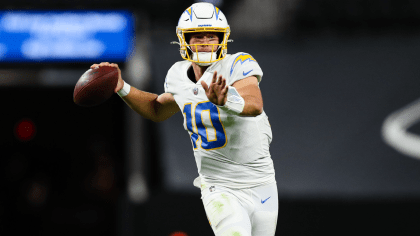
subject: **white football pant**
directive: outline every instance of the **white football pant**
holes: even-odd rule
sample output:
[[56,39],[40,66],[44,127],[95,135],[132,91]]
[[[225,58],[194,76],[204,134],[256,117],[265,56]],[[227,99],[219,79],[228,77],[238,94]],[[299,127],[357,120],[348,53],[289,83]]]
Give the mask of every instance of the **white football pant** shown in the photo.
[[274,236],[277,224],[278,212],[278,195],[276,182],[271,184],[253,188],[236,190],[218,186],[208,185],[201,190],[202,199],[207,217],[216,236],[232,236],[236,235],[247,236]]

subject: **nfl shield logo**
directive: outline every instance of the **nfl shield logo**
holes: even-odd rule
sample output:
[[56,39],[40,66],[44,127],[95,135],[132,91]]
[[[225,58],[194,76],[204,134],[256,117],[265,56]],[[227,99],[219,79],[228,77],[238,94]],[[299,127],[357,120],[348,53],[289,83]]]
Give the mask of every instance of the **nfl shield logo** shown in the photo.
[[193,91],[194,95],[197,95],[198,93],[198,88],[194,88]]

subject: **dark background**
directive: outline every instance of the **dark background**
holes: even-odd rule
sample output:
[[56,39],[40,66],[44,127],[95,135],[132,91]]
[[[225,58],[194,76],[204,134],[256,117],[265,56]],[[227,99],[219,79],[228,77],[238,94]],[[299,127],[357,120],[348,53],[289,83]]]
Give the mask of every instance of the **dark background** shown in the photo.
[[[258,61],[264,72],[261,88],[264,101],[264,109],[269,118],[273,131],[271,150],[279,193],[279,217],[276,235],[350,235],[418,235],[418,213],[420,209],[420,161],[397,152],[382,140],[381,127],[387,115],[419,98],[420,4],[416,1],[356,1],[312,0],[290,1],[260,1],[261,6],[272,6],[274,13],[266,8],[248,10],[254,0],[244,1],[224,1],[220,7],[231,23],[233,43],[229,44],[229,53],[248,52]],[[3,153],[1,161],[2,190],[0,194],[0,234],[55,235],[168,235],[178,230],[190,235],[213,235],[202,206],[199,190],[192,186],[197,171],[188,136],[182,127],[182,114],[177,114],[164,123],[145,122],[140,131],[123,125],[131,111],[125,113],[126,106],[117,95],[98,107],[85,108],[75,105],[72,100],[73,88],[81,73],[89,68],[89,64],[0,64],[0,76],[15,75],[20,81],[15,84],[1,83],[0,96],[3,112],[0,129],[0,137]],[[150,32],[148,46],[150,79],[142,89],[158,94],[163,92],[163,82],[167,71],[174,62],[181,60],[177,46],[168,44],[176,39],[175,26],[182,11],[191,5],[193,1],[93,1],[41,1],[36,4],[21,0],[0,3],[3,9],[132,9],[138,18],[137,30]],[[145,154],[143,166],[150,195],[141,203],[132,202],[128,196],[127,169],[130,165],[126,145],[129,132],[135,132],[145,138],[141,145]],[[48,69],[65,69],[75,74],[74,79],[65,85],[43,85],[31,76]],[[14,134],[17,125],[22,119],[30,119],[36,126],[35,137],[28,141],[19,141]],[[274,17],[269,21],[261,15],[261,9]],[[418,134],[420,128],[418,124],[409,130]]]

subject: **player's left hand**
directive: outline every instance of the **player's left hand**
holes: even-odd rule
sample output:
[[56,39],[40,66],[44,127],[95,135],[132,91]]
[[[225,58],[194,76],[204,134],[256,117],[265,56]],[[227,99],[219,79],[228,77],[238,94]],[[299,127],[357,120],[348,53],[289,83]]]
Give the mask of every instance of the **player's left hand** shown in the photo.
[[215,71],[211,82],[209,86],[203,81],[201,81],[201,85],[202,85],[208,98],[212,103],[216,105],[223,106],[226,102],[227,98],[228,86],[226,86],[226,80],[221,74],[218,79],[217,72]]

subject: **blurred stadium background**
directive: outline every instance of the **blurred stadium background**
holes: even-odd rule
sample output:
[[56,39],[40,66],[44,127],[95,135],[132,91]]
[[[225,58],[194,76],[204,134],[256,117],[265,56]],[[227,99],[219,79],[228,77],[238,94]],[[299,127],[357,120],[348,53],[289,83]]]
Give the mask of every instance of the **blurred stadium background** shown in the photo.
[[[35,2],[27,0],[0,1],[0,93],[2,112],[0,131],[1,148],[0,235],[114,235],[123,236],[146,235],[177,235],[200,236],[213,235],[202,206],[199,190],[191,185],[197,173],[190,142],[182,126],[182,115],[178,114],[166,121],[158,124],[143,119],[132,111],[115,95],[104,104],[91,108],[78,107],[72,100],[74,86],[80,76],[93,63],[104,61],[118,62],[123,71],[123,78],[134,87],[155,93],[162,93],[166,72],[175,61],[181,60],[177,46],[168,44],[176,39],[175,28],[180,14],[195,1],[145,0],[140,1],[116,0],[44,0]],[[228,48],[230,53],[244,51],[254,56],[264,71],[261,87],[266,111],[273,129],[272,156],[275,165],[279,194],[279,217],[276,235],[418,235],[420,200],[420,160],[401,153],[384,142],[380,131],[387,116],[420,97],[419,61],[420,47],[420,2],[412,0],[228,0],[214,0],[228,18],[234,41]],[[410,133],[420,133],[419,124],[408,128]]]

